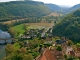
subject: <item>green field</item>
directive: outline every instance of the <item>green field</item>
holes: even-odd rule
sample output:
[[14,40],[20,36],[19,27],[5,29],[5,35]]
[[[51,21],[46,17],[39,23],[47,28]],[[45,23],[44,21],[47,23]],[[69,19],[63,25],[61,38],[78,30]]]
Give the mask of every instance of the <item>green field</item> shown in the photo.
[[15,31],[22,33],[20,34],[24,33],[25,29],[24,31],[24,26],[25,25],[22,24],[12,27]]

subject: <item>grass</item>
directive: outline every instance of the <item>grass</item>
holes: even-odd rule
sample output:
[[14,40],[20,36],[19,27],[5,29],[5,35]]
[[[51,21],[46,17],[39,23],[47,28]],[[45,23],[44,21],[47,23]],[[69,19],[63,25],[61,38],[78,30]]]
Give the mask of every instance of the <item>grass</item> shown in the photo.
[[16,42],[14,45],[14,46],[17,51],[20,47],[19,43]]
[[23,34],[25,30],[24,31],[24,26],[25,25],[22,24],[12,27],[15,31],[20,32],[20,34]]

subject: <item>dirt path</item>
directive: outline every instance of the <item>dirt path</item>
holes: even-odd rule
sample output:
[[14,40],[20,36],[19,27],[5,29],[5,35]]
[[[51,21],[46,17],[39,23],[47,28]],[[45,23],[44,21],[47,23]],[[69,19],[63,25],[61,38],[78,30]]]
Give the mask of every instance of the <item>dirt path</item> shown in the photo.
[[29,18],[25,18],[21,19],[17,19],[4,22],[2,23],[7,24],[11,24],[11,23],[16,21],[25,20],[26,19],[27,20]]

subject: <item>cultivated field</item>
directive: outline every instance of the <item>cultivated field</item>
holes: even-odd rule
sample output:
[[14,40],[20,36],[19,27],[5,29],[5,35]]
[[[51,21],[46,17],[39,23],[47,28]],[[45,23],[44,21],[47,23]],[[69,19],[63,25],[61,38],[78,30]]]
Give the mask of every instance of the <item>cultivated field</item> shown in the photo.
[[[26,29],[40,29],[45,28],[46,29],[52,26],[54,24],[52,23],[26,23],[25,26],[26,24]],[[22,33],[24,33],[25,29],[24,28],[24,24],[22,24],[12,27],[15,31]]]
[[53,25],[53,23],[26,23],[26,25],[29,25],[36,26],[34,25],[39,26],[45,26],[49,27]]

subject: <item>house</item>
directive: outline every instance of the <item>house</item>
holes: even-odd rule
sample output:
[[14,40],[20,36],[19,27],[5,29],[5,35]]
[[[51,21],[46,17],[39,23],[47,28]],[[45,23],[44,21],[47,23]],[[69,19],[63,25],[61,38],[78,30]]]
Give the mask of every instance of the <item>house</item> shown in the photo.
[[68,46],[66,50],[66,54],[69,55],[70,55],[70,54],[73,50],[74,49],[70,46]]
[[57,60],[48,48],[46,48],[42,54],[35,59],[36,60]]
[[25,34],[27,35],[24,35],[20,38],[25,39],[31,39],[32,38],[30,34]]
[[74,51],[70,51],[70,56],[75,56],[75,52]]
[[66,40],[57,40],[55,41],[57,44],[61,44],[66,43]]
[[52,38],[53,36],[50,32],[48,35],[49,38]]
[[41,35],[42,40],[43,39],[46,39],[46,33],[44,31]]
[[59,59],[63,60],[63,52],[62,51],[58,51],[55,49],[50,49],[52,54],[53,54],[56,59],[59,60]]
[[36,38],[37,36],[37,34],[33,33],[31,35],[32,38]]
[[76,53],[75,56],[79,58],[80,58],[80,53]]
[[80,58],[80,48],[77,48],[77,52],[76,52],[75,56]]

